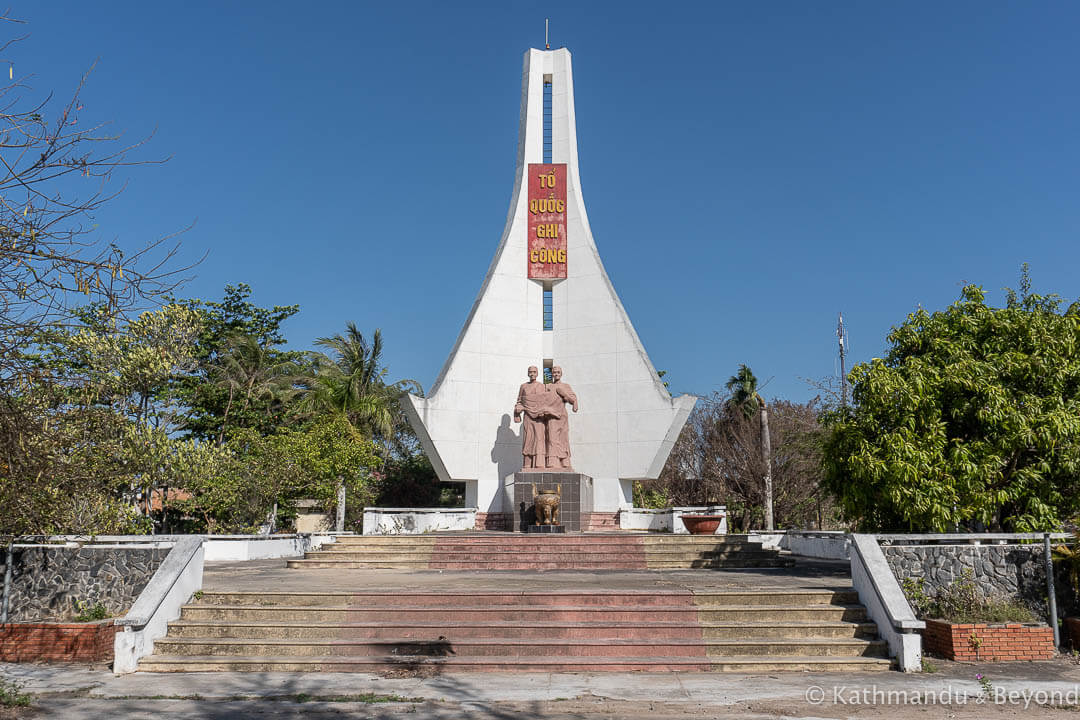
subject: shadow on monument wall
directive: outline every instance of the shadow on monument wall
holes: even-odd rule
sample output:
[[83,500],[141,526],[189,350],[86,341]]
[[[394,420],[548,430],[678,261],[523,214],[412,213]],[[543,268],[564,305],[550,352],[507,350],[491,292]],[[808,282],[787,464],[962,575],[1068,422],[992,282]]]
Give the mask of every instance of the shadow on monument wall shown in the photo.
[[500,486],[493,505],[489,510],[493,512],[501,512],[512,503],[513,498],[503,498],[505,479],[522,468],[521,441],[520,432],[515,432],[511,425],[511,415],[503,414],[500,425],[496,430],[494,443],[490,453],[491,461],[497,465],[499,482]]

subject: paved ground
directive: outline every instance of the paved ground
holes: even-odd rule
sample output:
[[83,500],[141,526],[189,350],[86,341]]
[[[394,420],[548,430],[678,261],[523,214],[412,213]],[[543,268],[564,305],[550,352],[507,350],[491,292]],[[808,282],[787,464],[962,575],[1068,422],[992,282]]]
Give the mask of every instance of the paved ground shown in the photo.
[[[9,717],[55,717],[67,720],[96,720],[230,718],[388,718],[410,715],[420,718],[540,719],[695,718],[1013,718],[1080,717],[1080,668],[1070,658],[1047,662],[973,665],[934,660],[937,672],[910,676],[895,672],[865,675],[815,674],[733,675],[700,673],[528,674],[491,673],[414,677],[388,677],[369,674],[205,673],[112,675],[107,669],[65,666],[0,665],[0,674],[35,695],[35,707]],[[974,675],[981,672],[991,684],[989,702]]]
[[597,588],[619,590],[716,590],[767,587],[846,587],[851,585],[848,561],[821,561],[800,558],[795,568],[731,570],[706,570],[576,571],[568,572],[546,571],[496,571],[420,570],[314,569],[292,570],[285,568],[285,560],[275,560],[206,564],[203,589],[209,591],[349,592],[465,590],[532,591],[559,589],[567,590]]

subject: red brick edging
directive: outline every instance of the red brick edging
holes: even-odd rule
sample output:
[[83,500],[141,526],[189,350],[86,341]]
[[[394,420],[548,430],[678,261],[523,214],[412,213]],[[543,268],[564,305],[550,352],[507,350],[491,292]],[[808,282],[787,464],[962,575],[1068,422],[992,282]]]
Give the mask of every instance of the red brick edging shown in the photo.
[[926,620],[926,628],[923,632],[923,648],[925,652],[951,660],[970,661],[1050,660],[1055,654],[1052,629],[1045,625],[1031,625],[1016,623],[997,624],[987,623],[950,623],[939,620]]
[[112,619],[85,623],[12,623],[0,625],[0,661],[9,662],[57,661],[73,662],[111,662],[114,657],[114,637],[117,629]]

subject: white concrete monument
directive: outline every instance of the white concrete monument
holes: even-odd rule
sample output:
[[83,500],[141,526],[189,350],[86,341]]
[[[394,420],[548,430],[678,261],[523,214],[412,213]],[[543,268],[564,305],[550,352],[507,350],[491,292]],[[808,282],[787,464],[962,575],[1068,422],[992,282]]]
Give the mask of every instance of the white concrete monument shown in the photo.
[[493,528],[502,516],[508,525],[513,512],[512,476],[523,468],[521,426],[511,421],[515,402],[527,368],[560,366],[580,402],[580,412],[570,415],[570,441],[573,470],[593,478],[593,512],[611,514],[632,505],[632,481],[658,476],[697,398],[686,394],[673,399],[656,373],[604,269],[590,230],[579,180],[571,57],[567,49],[545,51],[532,49],[524,55],[520,128],[515,186],[505,229],[480,291],[453,349],[427,397],[409,396],[403,405],[441,480],[466,482],[466,506],[477,507]]

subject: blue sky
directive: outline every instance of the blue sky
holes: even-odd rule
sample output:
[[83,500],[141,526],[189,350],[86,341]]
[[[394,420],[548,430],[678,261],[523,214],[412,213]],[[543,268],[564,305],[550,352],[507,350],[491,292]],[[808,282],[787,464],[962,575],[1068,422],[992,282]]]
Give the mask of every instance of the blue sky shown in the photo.
[[391,377],[411,377],[430,387],[462,325],[502,232],[513,183],[522,53],[543,43],[543,18],[551,17],[552,45],[573,51],[582,185],[593,231],[608,272],[657,369],[667,369],[673,392],[709,393],[746,362],[767,385],[764,394],[804,401],[815,392],[800,379],[836,375],[836,314],[844,311],[853,362],[883,354],[887,332],[917,306],[942,309],[967,282],[982,284],[998,302],[1028,261],[1037,289],[1074,299],[1080,258],[1079,4],[1072,2],[980,2],[467,3],[257,2],[48,2],[12,6],[29,37],[4,54],[39,92],[65,97],[96,58],[101,58],[83,95],[84,121],[110,120],[131,139],[155,133],[143,157],[172,157],[167,164],[130,170],[127,190],[97,217],[103,238],[130,247],[195,223],[182,242],[187,261],[209,254],[181,295],[217,299],[226,283],[248,282],[259,305],[299,303],[302,311],[285,326],[291,348],[302,349],[354,321],[365,332],[383,328]]

